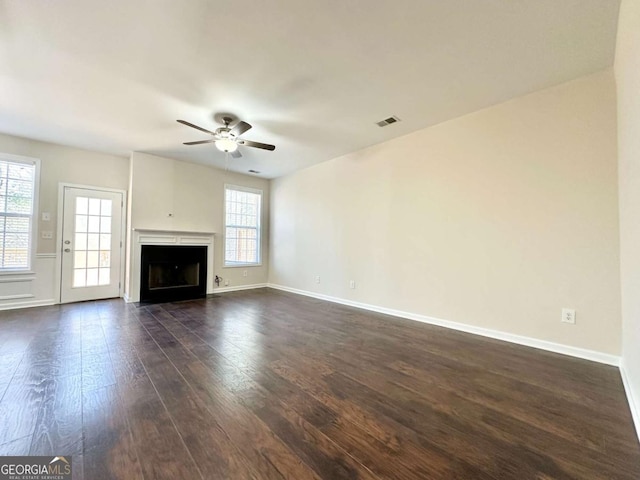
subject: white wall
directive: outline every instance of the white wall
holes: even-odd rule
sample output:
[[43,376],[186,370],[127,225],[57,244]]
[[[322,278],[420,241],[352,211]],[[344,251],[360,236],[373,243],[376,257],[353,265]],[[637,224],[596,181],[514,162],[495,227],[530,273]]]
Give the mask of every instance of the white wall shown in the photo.
[[[36,249],[37,253],[33,269],[35,274],[15,276],[0,276],[0,309],[49,304],[53,303],[58,295],[55,291],[56,237],[58,202],[58,186],[60,182],[81,184],[123,189],[127,189],[128,175],[128,159],[120,157],[44,142],[2,134],[0,134],[0,152],[37,158],[41,160],[39,199],[37,215],[39,236]],[[41,239],[42,231],[53,231],[53,239]],[[51,221],[41,221],[41,212],[50,212]]]
[[[200,165],[142,153],[134,152],[131,157],[130,218],[129,229],[142,229],[184,231],[215,232],[214,261],[214,273],[229,281],[230,288],[266,283],[269,261],[268,241],[269,237],[269,181],[261,178],[225,171]],[[223,266],[224,227],[224,187],[225,183],[261,189],[263,194],[262,226],[263,230],[262,249],[262,266],[229,268]],[[242,275],[246,269],[247,277]]]
[[623,373],[635,418],[637,428],[640,436],[640,3],[636,0],[623,0],[620,12],[615,66],[618,100],[619,201],[620,205],[620,232],[622,296],[622,334]]
[[[535,93],[323,163],[272,182],[270,283],[345,299],[616,355],[621,349],[616,142],[615,84],[611,69]],[[577,325],[560,323],[562,307],[577,309]],[[357,288],[348,288],[353,278]]]

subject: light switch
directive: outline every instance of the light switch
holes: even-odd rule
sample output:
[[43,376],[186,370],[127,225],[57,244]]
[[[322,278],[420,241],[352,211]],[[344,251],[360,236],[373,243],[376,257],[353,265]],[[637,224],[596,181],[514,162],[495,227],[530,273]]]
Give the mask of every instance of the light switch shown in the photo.
[[51,216],[49,212],[42,212],[42,221],[49,221],[51,220]]

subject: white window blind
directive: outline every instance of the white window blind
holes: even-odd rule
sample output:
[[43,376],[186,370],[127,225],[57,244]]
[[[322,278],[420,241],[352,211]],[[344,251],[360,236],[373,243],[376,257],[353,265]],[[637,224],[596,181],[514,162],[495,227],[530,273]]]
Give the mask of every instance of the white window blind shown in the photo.
[[9,160],[0,156],[0,271],[23,270],[28,270],[30,266],[32,239],[36,168],[35,163]]
[[262,191],[230,185],[226,185],[225,190],[225,266],[254,265],[260,264],[260,243],[261,229],[260,222]]

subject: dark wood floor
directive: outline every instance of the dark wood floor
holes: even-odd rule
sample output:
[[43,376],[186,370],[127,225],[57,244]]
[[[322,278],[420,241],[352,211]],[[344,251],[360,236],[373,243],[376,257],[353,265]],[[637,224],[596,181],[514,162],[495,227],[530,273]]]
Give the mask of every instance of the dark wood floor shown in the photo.
[[170,479],[383,479],[640,479],[640,449],[617,369],[606,366],[272,290],[264,289],[220,295],[206,300],[139,307],[112,300],[0,313],[0,455],[73,455],[75,478]]

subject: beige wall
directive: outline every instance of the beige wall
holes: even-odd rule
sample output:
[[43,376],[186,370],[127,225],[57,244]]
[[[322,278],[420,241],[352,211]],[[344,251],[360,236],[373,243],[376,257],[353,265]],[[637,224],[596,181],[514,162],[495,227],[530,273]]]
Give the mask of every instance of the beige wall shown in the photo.
[[640,427],[640,3],[636,0],[624,0],[621,5],[615,66],[618,98],[618,127],[621,263],[623,336],[623,367],[630,387],[638,427]]
[[[38,228],[37,253],[32,269],[34,274],[12,275],[10,282],[4,281],[0,283],[0,310],[51,304],[57,302],[59,293],[56,289],[56,239],[58,204],[58,191],[60,182],[123,189],[127,189],[128,177],[128,159],[80,149],[8,135],[0,134],[0,152],[36,158],[41,160],[39,203],[36,215]],[[43,231],[53,232],[53,239],[41,239]],[[42,221],[41,212],[49,212],[51,221]]]
[[[185,231],[215,232],[215,240],[214,273],[229,281],[230,287],[266,283],[269,261],[268,241],[269,237],[268,221],[269,217],[269,180],[216,169],[196,164],[136,152],[132,154],[131,161],[130,228]],[[262,265],[254,267],[228,268],[223,267],[224,223],[224,187],[225,183],[255,188],[263,190],[263,206],[262,225],[263,229],[262,250]],[[247,270],[247,277],[242,276],[243,270]]]
[[[272,181],[270,282],[350,300],[415,313],[612,354],[620,354],[620,321],[615,86],[611,69],[508,102],[362,150]],[[577,325],[560,323],[562,307],[577,309]],[[349,289],[349,280],[356,280],[356,289]]]
[[[0,134],[0,151],[11,154],[33,157],[41,159],[38,224],[38,231],[53,231],[54,238],[50,240],[39,238],[37,244],[37,253],[56,253],[56,238],[58,199],[58,186],[60,182],[121,189],[126,190],[128,186],[128,159],[111,155],[13,136]],[[42,222],[40,213],[49,212],[52,219],[48,222]]]

